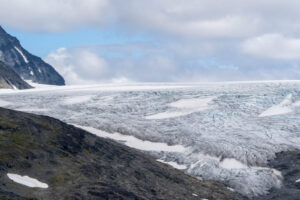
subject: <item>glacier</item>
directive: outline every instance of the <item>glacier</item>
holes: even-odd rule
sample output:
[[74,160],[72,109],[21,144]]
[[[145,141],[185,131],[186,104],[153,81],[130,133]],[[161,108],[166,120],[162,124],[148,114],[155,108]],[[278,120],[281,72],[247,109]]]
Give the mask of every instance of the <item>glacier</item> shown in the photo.
[[[141,150],[153,156],[159,161],[172,165],[197,178],[208,180],[219,181],[238,192],[251,198],[265,194],[273,187],[280,187],[283,178],[280,172],[274,169],[268,168],[268,160],[273,159],[277,152],[296,149],[300,149],[300,81],[264,81],[260,82],[206,83],[153,83],[105,84],[78,86],[45,87],[20,91],[0,91],[0,100],[3,106],[7,108],[51,116],[71,124],[75,124],[82,127],[88,127],[95,132],[99,131],[99,136],[109,137],[132,147],[141,148],[146,144],[145,148]],[[164,145],[162,149],[150,148],[152,143]],[[168,151],[168,147],[181,147],[180,151]]]

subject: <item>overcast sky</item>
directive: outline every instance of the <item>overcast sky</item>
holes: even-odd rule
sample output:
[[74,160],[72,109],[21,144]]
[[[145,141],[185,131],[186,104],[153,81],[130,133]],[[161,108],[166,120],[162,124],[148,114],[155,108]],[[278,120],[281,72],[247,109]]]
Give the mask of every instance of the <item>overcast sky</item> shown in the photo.
[[65,78],[68,84],[79,84],[109,81],[204,81],[288,79],[300,79],[300,0],[146,0],[0,0],[0,24],[11,34],[17,36],[29,51],[42,57],[56,68]]

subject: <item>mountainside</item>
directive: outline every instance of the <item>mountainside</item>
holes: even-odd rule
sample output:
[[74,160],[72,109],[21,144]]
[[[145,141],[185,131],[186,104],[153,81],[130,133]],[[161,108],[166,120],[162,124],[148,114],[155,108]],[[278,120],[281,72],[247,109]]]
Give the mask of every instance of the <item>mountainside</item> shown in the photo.
[[4,63],[0,61],[0,88],[4,88],[15,89],[13,88],[22,89],[26,89],[31,88],[31,86],[21,79],[15,71],[8,66],[4,64]]
[[24,49],[21,45],[18,39],[6,33],[0,25],[0,61],[2,61],[13,68],[23,79],[43,84],[60,85],[64,85],[65,82],[62,76],[58,74],[54,68],[50,65],[46,63],[40,58],[31,54]]
[[[87,132],[52,118],[19,112],[1,108],[0,110],[0,199],[32,199],[55,200],[82,199],[153,199],[179,200],[186,199],[225,199],[232,200],[241,198],[221,184],[208,181],[200,181],[164,164],[159,163],[152,158],[136,150],[131,149],[115,142],[97,137]],[[32,177],[48,185],[48,188],[40,189],[27,187],[10,180],[7,173],[12,173]]]

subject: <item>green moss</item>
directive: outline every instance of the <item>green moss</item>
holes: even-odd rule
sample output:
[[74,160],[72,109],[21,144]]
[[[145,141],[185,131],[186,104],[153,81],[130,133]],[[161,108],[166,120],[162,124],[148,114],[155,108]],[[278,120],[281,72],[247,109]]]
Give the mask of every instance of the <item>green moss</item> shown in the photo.
[[10,121],[0,118],[0,129],[3,128],[7,129],[7,128],[11,129],[15,129],[19,126],[17,126],[16,123]]
[[28,152],[29,150],[33,150],[34,146],[32,143],[32,139],[30,136],[16,132],[7,132],[4,134],[0,135],[0,160],[4,162],[8,162],[9,163],[14,160],[20,158]]
[[70,179],[70,175],[66,172],[62,172],[64,173],[61,173],[58,175],[54,177],[50,180],[50,184],[53,186],[60,186],[65,183],[69,181]]

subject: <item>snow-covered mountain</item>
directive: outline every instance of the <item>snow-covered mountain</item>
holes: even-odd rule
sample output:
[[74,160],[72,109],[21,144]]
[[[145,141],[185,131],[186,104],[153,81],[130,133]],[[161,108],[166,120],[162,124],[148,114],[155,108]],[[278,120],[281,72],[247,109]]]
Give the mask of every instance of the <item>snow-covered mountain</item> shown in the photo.
[[15,89],[26,89],[31,88],[31,86],[19,77],[17,73],[10,67],[8,66],[4,63],[0,61],[0,88]]
[[5,32],[5,31],[0,25],[0,61],[2,61],[12,68],[19,76],[25,80],[30,80],[37,83],[55,85],[64,85],[65,82],[62,76],[50,65],[46,63],[40,58],[31,54],[23,48],[17,38],[14,37]]

